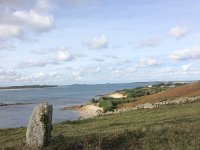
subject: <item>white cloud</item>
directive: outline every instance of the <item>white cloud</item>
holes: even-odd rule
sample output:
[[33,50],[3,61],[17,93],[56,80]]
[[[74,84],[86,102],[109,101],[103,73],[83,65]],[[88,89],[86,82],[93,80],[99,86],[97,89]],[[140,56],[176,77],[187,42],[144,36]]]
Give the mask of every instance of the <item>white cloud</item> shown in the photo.
[[70,52],[64,49],[62,49],[58,51],[57,54],[57,60],[60,61],[68,61],[73,59],[73,57]]
[[123,76],[121,75],[125,72],[124,71],[123,69],[119,69],[113,68],[115,69],[112,69],[111,73],[114,77],[118,77]]
[[32,81],[47,80],[54,78],[59,78],[59,76],[57,72],[54,72],[51,71],[47,72],[41,72],[35,73],[31,75],[25,76],[21,76],[21,77],[16,80],[18,81],[30,81],[28,82]]
[[113,63],[116,65],[122,65],[127,64],[131,62],[129,59],[119,59],[115,62]]
[[114,78],[122,79],[126,79],[125,80],[134,78],[135,76],[138,72],[138,67],[137,69],[134,65],[134,67],[122,68],[113,68],[111,69],[111,73]]
[[177,79],[175,80],[180,80],[184,79],[184,77],[195,75],[199,75],[200,71],[198,67],[196,65],[196,68],[194,68],[193,69],[192,64],[186,64],[181,66],[175,67],[165,67],[157,69],[153,71],[152,72],[152,76],[159,77],[165,77],[169,76],[167,77],[172,76],[170,77]]
[[100,73],[101,72],[101,68],[99,67],[86,67],[85,70],[86,73]]
[[115,59],[113,60],[118,59],[120,59],[118,57],[112,54],[106,54],[102,56],[105,57],[108,59]]
[[16,25],[4,24],[0,24],[0,39],[6,39],[11,37],[15,37],[18,38],[22,37],[23,33],[21,29],[17,26]]
[[50,30],[54,25],[54,20],[52,15],[44,15],[40,14],[37,12],[33,10],[29,10],[31,11],[18,11],[14,12],[14,16],[19,19],[19,21],[23,24],[24,24],[30,29],[36,32],[44,32]]
[[200,59],[200,46],[198,45],[191,47],[183,49],[184,50],[179,50],[174,52],[170,55],[170,59],[171,58],[174,60],[189,60],[196,59]]
[[169,32],[169,35],[178,39],[179,38],[181,38],[187,35],[189,31],[188,27],[186,26],[177,26],[172,28],[171,28]]
[[52,7],[53,3],[52,5],[52,0],[37,0],[36,6],[36,10],[40,12],[48,12],[53,6]]
[[73,73],[72,71],[72,76],[74,80],[82,80],[83,79],[81,73],[78,71],[74,71]]
[[139,48],[150,47],[154,47],[158,45],[160,42],[161,41],[160,38],[156,37],[152,37],[143,41],[139,44],[136,46],[134,47]]
[[21,75],[21,74],[18,73],[14,71],[7,71],[3,68],[0,68],[0,82],[8,82],[15,81],[22,76]]
[[158,60],[149,58],[142,58],[144,57],[140,58],[137,65],[135,66],[138,67],[142,67],[155,66],[162,64],[162,62]]
[[49,64],[50,64],[54,63],[50,61],[45,60],[47,61],[40,61],[32,59],[25,61],[20,63],[19,65],[18,63],[18,68],[23,68],[21,69],[26,68],[39,67],[43,67]]
[[[17,0],[0,0],[0,40],[8,40],[12,38],[16,39],[20,39],[27,42],[30,37],[28,37],[32,34],[28,34],[33,32],[40,33],[48,31],[54,27],[54,22],[53,15],[49,14],[47,7],[49,7],[50,6],[46,6],[49,0],[42,0],[40,3],[40,0],[35,1],[25,0],[15,1]],[[32,36],[31,39],[35,39]],[[42,10],[47,10],[45,11],[40,11]]]
[[184,72],[187,72],[191,70],[191,68],[192,64],[188,64],[184,65],[181,67]]
[[67,50],[63,48],[60,49],[59,49],[51,56],[50,56],[43,60],[40,60],[30,59],[26,61],[24,61],[19,64],[18,63],[18,68],[23,68],[21,69],[25,68],[40,67],[44,67],[48,65],[58,65],[63,62],[70,61],[72,61],[74,58],[71,53]]
[[95,37],[92,41],[88,43],[89,48],[92,49],[100,49],[107,48],[109,43],[109,42],[106,36],[104,35],[103,35],[99,37]]
[[92,58],[93,61],[100,62],[104,62],[106,60],[102,58]]
[[43,49],[34,49],[36,50],[32,50],[31,53],[34,54],[42,55],[48,53]]

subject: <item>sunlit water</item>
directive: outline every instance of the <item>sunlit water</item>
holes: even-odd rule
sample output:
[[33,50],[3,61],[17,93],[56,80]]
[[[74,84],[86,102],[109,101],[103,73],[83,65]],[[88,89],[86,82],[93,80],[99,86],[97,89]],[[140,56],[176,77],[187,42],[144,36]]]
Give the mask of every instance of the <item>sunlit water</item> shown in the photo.
[[88,85],[77,85],[63,86],[47,88],[30,89],[18,90],[0,90],[0,103],[35,103],[28,105],[20,105],[4,106],[0,107],[0,128],[6,128],[23,126],[27,126],[29,117],[32,111],[33,107],[43,102],[48,102],[52,104],[54,109],[53,114],[53,123],[68,120],[74,120],[79,118],[78,112],[74,111],[64,111],[60,109],[67,106],[83,104],[92,98],[101,95],[118,90],[127,88],[132,88],[144,86],[149,85],[154,83],[129,83],[127,84],[110,84]]

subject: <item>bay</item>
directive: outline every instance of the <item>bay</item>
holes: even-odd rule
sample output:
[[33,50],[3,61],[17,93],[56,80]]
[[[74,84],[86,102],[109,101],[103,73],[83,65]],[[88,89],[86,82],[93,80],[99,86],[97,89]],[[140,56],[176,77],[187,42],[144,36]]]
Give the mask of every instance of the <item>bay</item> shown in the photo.
[[47,102],[53,105],[54,110],[53,115],[53,123],[69,120],[75,120],[79,118],[79,114],[75,111],[71,111],[69,110],[65,111],[61,110],[66,106],[78,105],[83,104],[87,102],[92,98],[118,90],[127,89],[145,86],[155,84],[155,82],[144,82],[138,83],[131,83],[109,84],[83,85],[70,85],[54,87],[42,88],[29,89],[11,90],[0,90],[0,103],[34,103],[27,105],[20,105],[0,106],[0,128],[10,128],[23,126],[27,126],[29,118],[31,114],[33,107],[43,102]]

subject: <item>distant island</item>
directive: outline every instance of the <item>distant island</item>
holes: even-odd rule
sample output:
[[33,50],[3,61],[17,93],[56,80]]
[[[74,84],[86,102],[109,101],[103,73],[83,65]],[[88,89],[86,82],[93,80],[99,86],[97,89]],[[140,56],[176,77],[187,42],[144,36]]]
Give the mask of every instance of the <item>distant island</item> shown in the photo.
[[57,85],[25,85],[21,86],[12,86],[4,87],[0,87],[0,90],[14,89],[27,89],[40,88],[44,88],[53,87],[57,87]]

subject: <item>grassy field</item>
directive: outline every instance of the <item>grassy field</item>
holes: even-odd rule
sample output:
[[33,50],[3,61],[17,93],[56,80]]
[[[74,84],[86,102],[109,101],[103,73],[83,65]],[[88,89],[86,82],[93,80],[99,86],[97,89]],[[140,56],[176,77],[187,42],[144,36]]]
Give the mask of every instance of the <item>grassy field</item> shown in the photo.
[[[58,150],[80,149],[91,150],[109,149],[118,150],[128,149],[161,150],[171,149],[176,150],[184,150],[188,149],[195,150],[200,150],[200,103],[198,100],[197,102],[179,105],[163,106],[159,108],[150,110],[140,110],[119,114],[107,116],[103,116],[91,119],[83,120],[82,121],[66,122],[55,124],[53,128],[52,141],[50,145],[44,149],[49,150],[57,149]],[[23,147],[26,129],[24,128],[18,128],[14,129],[0,129],[0,149],[17,150]]]

